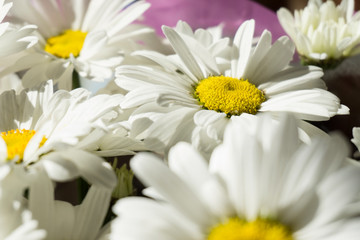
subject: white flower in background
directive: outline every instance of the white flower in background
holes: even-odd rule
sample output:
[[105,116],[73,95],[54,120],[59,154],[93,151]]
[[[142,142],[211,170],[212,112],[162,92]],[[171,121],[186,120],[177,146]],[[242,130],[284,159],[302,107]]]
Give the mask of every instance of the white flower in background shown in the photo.
[[45,172],[36,172],[36,179],[31,184],[29,189],[28,206],[28,210],[32,213],[34,218],[39,222],[39,227],[45,230],[47,235],[45,239],[54,240],[62,239],[75,240],[89,240],[100,239],[99,233],[103,231],[106,232],[105,229],[101,229],[103,223],[109,207],[112,190],[115,185],[116,179],[112,179],[109,183],[112,188],[106,188],[96,185],[91,186],[81,204],[74,206],[67,202],[56,200],[54,198],[54,185]]
[[[325,90],[325,85],[321,79],[323,75],[322,69],[314,66],[288,66],[294,54],[294,45],[287,37],[283,37],[271,44],[271,35],[269,31],[264,31],[255,47],[253,47],[254,20],[249,20],[240,26],[235,36],[229,62],[224,58],[220,58],[222,51],[228,51],[228,46],[226,42],[215,42],[216,50],[214,55],[213,48],[190,36],[169,27],[163,27],[164,33],[176,52],[177,56],[166,56],[150,51],[141,51],[135,54],[149,59],[157,64],[142,66],[121,66],[116,69],[116,83],[122,88],[129,91],[120,105],[123,109],[130,108],[137,108],[130,118],[132,125],[132,134],[145,141],[152,150],[160,152],[181,140],[195,143],[200,150],[211,151],[212,147],[221,142],[226,125],[232,121],[250,121],[265,112],[271,113],[276,119],[281,112],[291,112],[299,119],[315,121],[327,120],[337,114],[348,114],[348,108],[340,104],[338,98],[333,94]],[[210,34],[203,31],[203,36],[212,36]]]
[[59,90],[53,93],[53,82],[49,81],[37,88],[24,90],[18,95],[13,91],[4,92],[0,96],[0,129],[1,133],[0,144],[0,161],[18,163],[30,168],[45,168],[48,174],[53,180],[64,181],[81,176],[91,183],[97,183],[109,187],[109,184],[115,177],[110,165],[105,163],[103,159],[88,151],[95,152],[97,147],[96,142],[108,132],[107,125],[111,126],[111,119],[116,118],[119,113],[119,102],[123,96],[117,95],[101,95],[90,98],[90,92],[81,88],[68,92],[64,90]]
[[82,77],[96,81],[103,81],[112,77],[114,68],[122,62],[125,54],[141,47],[134,41],[140,41],[146,45],[146,34],[153,34],[153,30],[139,25],[130,24],[135,20],[150,6],[145,1],[119,0],[64,0],[36,1],[13,0],[14,5],[11,11],[11,16],[18,20],[38,26],[39,42],[27,56],[17,61],[15,66],[7,70],[9,72],[29,69],[23,77],[23,83],[25,87],[32,87],[49,79],[53,79],[60,89],[70,90],[72,86],[73,69]]
[[309,0],[308,4],[303,10],[295,10],[293,16],[290,11],[285,8],[280,8],[277,13],[279,21],[286,32],[292,39],[295,43],[298,52],[304,64],[313,64],[325,67],[332,67],[337,64],[345,58],[360,53],[360,12],[354,13],[354,0],[343,0],[340,5],[336,6],[334,1]]
[[124,198],[118,201],[112,210],[119,216],[112,223],[111,239],[186,239],[190,240],[251,239],[302,240],[337,239],[357,239],[360,233],[359,201],[360,185],[360,167],[348,163],[346,159],[349,152],[348,146],[344,140],[337,136],[320,137],[312,141],[310,145],[301,144],[297,135],[296,121],[292,118],[283,118],[278,122],[263,118],[256,127],[250,129],[237,124],[230,125],[226,130],[223,144],[217,147],[211,156],[209,164],[189,143],[180,143],[171,149],[169,156],[169,167],[157,157],[149,153],[140,153],[133,158],[130,163],[135,175],[155,192],[158,200],[139,197]]
[[31,212],[27,209],[26,209],[23,197],[24,192],[29,186],[31,180],[31,176],[25,172],[23,167],[19,165],[15,165],[11,164],[0,164],[0,226],[0,239],[10,240],[27,239],[32,240],[45,239],[46,232],[39,227],[37,221],[33,219]]

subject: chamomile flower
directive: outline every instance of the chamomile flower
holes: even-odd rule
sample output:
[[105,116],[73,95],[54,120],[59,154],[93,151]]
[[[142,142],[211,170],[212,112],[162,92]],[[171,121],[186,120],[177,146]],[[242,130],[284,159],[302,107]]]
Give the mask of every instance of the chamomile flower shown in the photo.
[[[228,53],[228,45],[215,41],[213,45],[204,45],[197,39],[174,29],[164,26],[163,31],[177,55],[166,56],[150,51],[141,51],[134,54],[153,60],[156,64],[144,66],[121,66],[117,68],[116,77],[116,82],[120,87],[129,91],[121,103],[122,108],[137,108],[131,117],[133,135],[143,139],[153,151],[162,152],[179,141],[186,141],[195,143],[200,150],[211,151],[212,147],[221,142],[226,125],[232,121],[246,121],[255,118],[265,112],[271,113],[276,119],[280,112],[291,112],[299,119],[315,121],[326,120],[337,114],[348,114],[348,108],[340,104],[338,98],[333,94],[323,89],[326,87],[320,78],[324,75],[322,69],[314,66],[289,66],[294,53],[294,44],[286,37],[280,37],[273,45],[270,32],[264,31],[257,44],[253,47],[254,20],[248,20],[240,26],[234,39],[230,53]],[[225,57],[219,57],[226,51]]]
[[15,0],[11,13],[12,17],[24,22],[34,24],[38,27],[39,43],[31,51],[29,55],[19,60],[14,67],[6,71],[15,71],[29,69],[23,77],[23,83],[25,87],[32,87],[49,79],[53,79],[60,89],[70,90],[72,86],[72,76],[74,71],[82,77],[96,81],[103,81],[112,77],[114,68],[122,62],[125,54],[140,47],[135,41],[146,43],[146,35],[154,33],[152,29],[130,24],[135,20],[148,8],[149,4],[143,1],[121,0],[92,0],[70,1],[66,0],[32,1]]
[[294,42],[301,59],[304,64],[312,64],[321,66],[327,68],[335,66],[343,60],[343,59],[360,53],[360,12],[354,13],[354,0],[343,0],[340,5],[335,5],[334,1],[327,0],[326,2],[319,0],[309,0],[307,6],[301,10],[295,10],[294,15],[288,10],[284,8],[279,9],[277,13],[279,21],[284,29]]
[[92,183],[108,186],[115,177],[110,165],[105,163],[103,159],[89,152],[92,146],[107,133],[107,124],[111,124],[111,119],[117,116],[119,109],[119,96],[100,95],[90,98],[90,92],[81,88],[68,92],[64,90],[59,90],[54,93],[52,82],[48,81],[38,88],[26,89],[16,95],[14,91],[8,91],[1,94],[0,99],[1,112],[0,117],[0,129],[1,133],[0,144],[0,162],[12,162],[23,165],[27,168],[45,168],[48,174],[53,180],[64,181],[81,176]]
[[10,240],[23,239],[36,240],[45,239],[46,232],[38,226],[38,222],[33,217],[30,211],[26,208],[23,196],[24,192],[29,186],[32,177],[26,172],[22,166],[10,164],[6,164],[0,163],[0,222],[1,226],[0,231],[0,239]]
[[156,156],[149,153],[140,153],[129,162],[137,177],[152,188],[152,193],[156,193],[157,199],[134,197],[119,200],[112,210],[119,216],[112,223],[111,239],[183,239],[196,240],[243,239],[296,240],[343,239],[357,239],[360,233],[359,202],[359,194],[360,166],[354,166],[345,160],[350,151],[345,141],[338,136],[330,136],[316,138],[309,145],[300,143],[297,134],[296,120],[287,117],[277,122],[263,118],[256,127],[249,129],[241,125],[233,124],[227,127],[223,143],[212,153],[209,164],[189,143],[180,143],[170,150],[168,166]]

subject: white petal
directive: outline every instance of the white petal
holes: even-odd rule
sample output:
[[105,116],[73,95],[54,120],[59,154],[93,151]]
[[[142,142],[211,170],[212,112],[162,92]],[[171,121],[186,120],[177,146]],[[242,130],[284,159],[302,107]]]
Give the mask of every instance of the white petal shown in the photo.
[[194,56],[186,45],[184,41],[176,31],[168,27],[164,26],[163,29],[164,34],[171,43],[175,51],[180,57],[186,66],[194,76],[195,78],[200,80],[205,78],[207,77],[203,72],[198,62]]
[[243,75],[249,63],[249,59],[251,55],[253,36],[255,28],[255,22],[252,18],[251,20],[246,21],[240,26],[235,35],[234,40],[234,45],[238,47],[239,53],[239,58],[232,60],[231,66],[232,76],[232,77],[240,79]]
[[[203,226],[208,226],[214,218],[209,213],[209,212],[201,202],[197,195],[175,175],[157,158],[149,154],[144,153],[136,155],[131,161],[130,164],[137,177],[145,183],[145,184],[153,186],[167,201],[173,205],[186,216],[193,221]],[[168,181],[163,181],[158,176],[159,172],[161,172],[162,177]]]

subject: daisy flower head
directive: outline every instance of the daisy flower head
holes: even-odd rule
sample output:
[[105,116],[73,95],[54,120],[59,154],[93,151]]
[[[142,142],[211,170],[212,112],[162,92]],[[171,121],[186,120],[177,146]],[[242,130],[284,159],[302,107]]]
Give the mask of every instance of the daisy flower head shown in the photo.
[[321,0],[309,0],[307,6],[301,10],[295,10],[294,15],[286,8],[280,8],[277,13],[279,21],[286,32],[292,39],[295,43],[299,55],[303,64],[311,64],[320,66],[324,68],[332,68],[339,64],[343,59],[360,53],[360,12],[354,13],[354,0],[343,0],[340,4],[336,6],[334,1],[328,0],[324,2]]
[[[207,148],[212,140],[221,142],[225,126],[232,121],[245,121],[255,118],[265,112],[271,113],[275,118],[282,112],[292,112],[298,119],[316,121],[326,120],[337,114],[348,114],[348,108],[340,104],[338,98],[333,94],[325,90],[324,82],[320,79],[323,75],[322,69],[314,66],[289,66],[294,53],[294,44],[286,37],[281,37],[272,44],[271,32],[265,30],[253,48],[254,20],[248,20],[240,26],[228,51],[229,45],[222,41],[215,41],[209,45],[205,45],[197,39],[172,28],[164,26],[163,31],[177,55],[166,56],[149,51],[141,51],[135,54],[149,59],[157,64],[145,66],[121,66],[116,69],[117,84],[122,88],[129,91],[121,103],[121,108],[137,108],[129,119],[133,124],[134,135],[138,134],[156,151],[166,148],[181,140],[194,142],[201,148]],[[206,36],[207,41],[211,43],[211,35],[204,30],[202,36]]]
[[112,181],[115,177],[110,165],[105,163],[103,159],[94,154],[97,140],[105,135],[107,131],[107,124],[111,123],[111,116],[117,111],[119,98],[115,95],[111,96],[103,95],[90,98],[90,92],[81,88],[68,92],[64,90],[59,90],[54,93],[52,82],[48,81],[36,88],[26,89],[17,94],[13,91],[6,91],[0,95],[1,116],[0,121],[1,136],[0,141],[0,161],[4,163],[11,162],[22,165],[27,168],[40,169],[44,168],[49,176],[56,181],[66,181],[81,176],[91,183],[102,185],[112,188]]
[[96,81],[103,81],[112,77],[114,68],[122,62],[126,53],[141,46],[134,42],[140,40],[146,42],[145,34],[151,34],[154,30],[137,25],[130,24],[135,20],[150,6],[144,1],[120,0],[59,0],[43,1],[39,0],[31,1],[15,0],[11,12],[11,16],[18,21],[34,24],[38,27],[39,42],[31,51],[29,55],[17,61],[16,66],[7,70],[15,72],[28,69],[23,78],[24,87],[32,87],[49,79],[53,79],[60,89],[70,90],[72,86],[72,76],[74,71],[82,77]]
[[360,167],[355,167],[346,160],[349,150],[348,145],[340,136],[320,137],[308,144],[300,143],[297,134],[296,119],[285,117],[278,122],[263,118],[256,127],[249,129],[237,124],[228,125],[224,138],[224,142],[215,149],[211,156],[209,164],[190,144],[181,142],[172,148],[169,155],[169,167],[155,155],[148,153],[140,153],[129,162],[137,177],[151,188],[152,195],[155,199],[136,197],[120,199],[112,209],[118,216],[112,223],[111,239],[202,239],[207,240],[230,239],[308,240],[329,239],[357,239],[360,233],[359,202],[359,193]]

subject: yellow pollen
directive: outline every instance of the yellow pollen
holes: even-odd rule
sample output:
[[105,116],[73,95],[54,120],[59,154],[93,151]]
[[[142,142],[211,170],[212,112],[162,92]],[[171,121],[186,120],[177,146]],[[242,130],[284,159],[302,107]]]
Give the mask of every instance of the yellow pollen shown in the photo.
[[238,79],[230,77],[220,76],[212,76],[200,81],[195,90],[194,95],[205,109],[213,110],[226,113],[228,116],[235,115],[239,115],[242,113],[256,114],[262,102],[266,100],[264,93],[255,87],[256,86],[248,82],[248,80]]
[[44,50],[58,57],[63,58],[69,58],[71,53],[75,57],[79,56],[81,50],[83,46],[87,33],[77,30],[78,31],[72,30],[71,29],[65,31],[61,34],[57,36],[51,37],[48,39]]
[[[31,138],[35,135],[36,131],[35,130],[17,129],[15,130],[11,130],[7,132],[1,132],[1,136],[5,142],[7,146],[7,160],[11,160],[17,157],[17,161],[18,163],[22,161],[23,159],[24,152],[27,145]],[[39,145],[39,147],[43,146],[47,139],[44,135]]]
[[245,221],[238,218],[230,218],[226,223],[218,225],[212,228],[207,238],[207,240],[264,240],[295,240],[292,236],[291,231],[285,226],[275,221],[266,219],[262,219],[260,218],[254,221],[250,222]]

